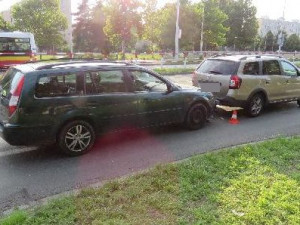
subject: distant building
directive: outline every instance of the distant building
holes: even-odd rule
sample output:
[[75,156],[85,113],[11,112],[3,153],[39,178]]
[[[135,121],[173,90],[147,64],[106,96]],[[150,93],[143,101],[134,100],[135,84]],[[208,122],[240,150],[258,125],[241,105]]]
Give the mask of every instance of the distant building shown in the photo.
[[[62,32],[64,38],[68,44],[71,50],[73,48],[72,37],[72,19],[71,4],[71,0],[60,0],[61,4],[60,6],[62,13],[66,16],[68,23],[68,27],[66,31]],[[12,23],[13,23],[13,19],[11,14],[11,10],[1,11],[0,13],[5,21]]]
[[299,21],[295,21],[291,22],[290,21],[286,21],[282,18],[277,20],[274,20],[266,18],[260,18],[259,21],[259,35],[263,37],[270,31],[275,35],[277,34],[279,30],[283,30],[287,32],[288,35],[295,34],[300,35],[300,23]]

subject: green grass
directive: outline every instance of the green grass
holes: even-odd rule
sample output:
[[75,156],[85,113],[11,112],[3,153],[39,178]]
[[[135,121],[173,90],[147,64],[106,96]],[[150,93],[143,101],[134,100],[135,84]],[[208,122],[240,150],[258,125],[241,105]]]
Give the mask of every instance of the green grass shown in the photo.
[[0,224],[24,224],[28,225],[43,224],[206,224],[300,224],[300,138],[282,138],[274,140],[200,155],[183,162],[159,166],[152,170],[129,178],[110,182],[99,189],[85,189],[79,195],[56,200],[45,206],[26,212],[18,211],[9,217],[2,220]]
[[193,68],[155,68],[154,71],[162,75],[170,75],[187,74],[191,74],[196,70]]

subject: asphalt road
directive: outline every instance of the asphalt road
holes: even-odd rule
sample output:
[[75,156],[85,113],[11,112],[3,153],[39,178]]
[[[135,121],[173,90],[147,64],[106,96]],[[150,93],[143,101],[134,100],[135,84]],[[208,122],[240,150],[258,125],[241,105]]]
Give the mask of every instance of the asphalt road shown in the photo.
[[258,141],[279,136],[294,135],[300,135],[300,110],[295,103],[271,106],[259,118],[248,118],[242,115],[240,116],[241,124],[236,126],[228,124],[229,115],[221,113],[201,130],[197,131],[188,131],[180,127],[168,127],[150,130],[134,130],[108,134],[98,139],[94,150],[88,154],[81,157],[73,158],[66,157],[53,148],[22,148],[12,147],[1,141],[0,146],[0,211],[6,210],[14,206],[25,204],[38,199],[73,189],[140,171],[158,164],[183,159],[192,155],[249,142]]
[[[186,158],[193,155],[240,144],[268,139],[279,136],[300,135],[300,110],[295,103],[270,106],[259,118],[248,118],[240,114],[241,125],[234,126],[228,124],[229,114],[219,113],[202,130],[190,132],[180,127],[167,127],[148,130],[134,130],[108,134],[101,137],[97,140],[95,147],[89,154],[75,158],[70,158],[63,155],[54,147],[31,148],[10,146],[0,139],[0,212],[21,205],[53,195],[92,184],[123,176],[152,167],[158,164],[169,162]],[[169,76],[169,78],[179,83],[189,85],[191,81],[191,75]]]

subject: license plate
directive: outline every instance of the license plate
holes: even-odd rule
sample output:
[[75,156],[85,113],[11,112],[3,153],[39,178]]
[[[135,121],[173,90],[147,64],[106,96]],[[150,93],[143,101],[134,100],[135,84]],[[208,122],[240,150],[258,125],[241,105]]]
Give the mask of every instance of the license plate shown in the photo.
[[221,85],[220,83],[212,82],[211,83],[207,82],[208,83],[199,83],[200,87],[202,92],[208,92],[219,93],[221,89]]

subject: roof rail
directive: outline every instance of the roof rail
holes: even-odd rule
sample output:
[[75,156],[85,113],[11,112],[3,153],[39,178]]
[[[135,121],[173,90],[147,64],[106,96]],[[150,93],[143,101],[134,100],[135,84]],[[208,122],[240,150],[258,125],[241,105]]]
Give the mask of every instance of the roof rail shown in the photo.
[[[62,58],[62,60],[71,60],[68,62],[64,62],[56,63],[45,65],[41,65],[41,66],[36,68],[36,70],[51,69],[54,67],[59,66],[68,66],[73,64],[77,64],[90,62],[101,63],[119,63],[127,65],[135,65],[132,63],[124,62],[120,61],[116,61],[104,60],[89,58],[82,59],[66,58]],[[43,60],[36,62],[47,62],[60,61],[61,59],[53,60],[47,60],[43,61]]]
[[221,54],[217,54],[212,56],[211,58],[214,58],[224,56],[233,56],[233,54],[229,53],[223,53]]
[[240,60],[245,60],[252,57],[259,58],[261,58],[265,56],[266,57],[274,57],[283,58],[283,57],[279,55],[274,55],[270,54],[268,55],[251,55],[242,57]]

